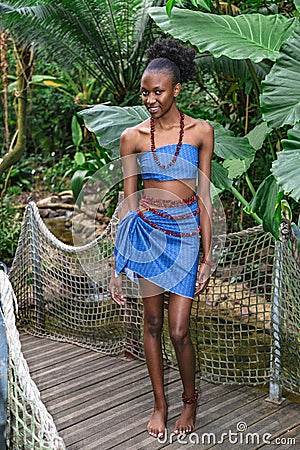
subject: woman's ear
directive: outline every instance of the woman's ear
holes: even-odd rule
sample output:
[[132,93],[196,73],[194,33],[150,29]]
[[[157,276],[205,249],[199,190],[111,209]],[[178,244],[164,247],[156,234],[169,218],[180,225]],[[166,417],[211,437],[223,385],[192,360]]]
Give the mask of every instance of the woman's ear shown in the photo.
[[180,92],[181,88],[181,84],[179,83],[178,83],[174,86],[173,95],[175,97],[177,97]]

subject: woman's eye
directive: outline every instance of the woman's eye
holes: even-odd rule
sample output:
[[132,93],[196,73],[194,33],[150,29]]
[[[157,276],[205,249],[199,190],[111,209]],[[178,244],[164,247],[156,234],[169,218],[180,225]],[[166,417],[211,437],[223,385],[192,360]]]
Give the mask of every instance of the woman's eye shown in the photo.
[[156,96],[157,95],[160,95],[161,94],[161,90],[159,90],[155,91]]
[[142,95],[145,96],[149,95],[148,94],[148,91],[142,91]]

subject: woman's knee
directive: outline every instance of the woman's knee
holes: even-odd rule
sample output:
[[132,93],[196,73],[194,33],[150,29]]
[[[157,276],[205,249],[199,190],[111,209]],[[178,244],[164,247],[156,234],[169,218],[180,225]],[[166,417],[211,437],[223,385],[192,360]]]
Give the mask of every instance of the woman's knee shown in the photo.
[[160,337],[162,331],[163,321],[161,317],[153,315],[145,314],[144,317],[144,332],[149,334],[153,337],[155,338]]
[[170,337],[172,342],[174,346],[180,348],[190,342],[189,328],[187,327],[182,327],[176,326],[178,327],[170,327],[169,330]]

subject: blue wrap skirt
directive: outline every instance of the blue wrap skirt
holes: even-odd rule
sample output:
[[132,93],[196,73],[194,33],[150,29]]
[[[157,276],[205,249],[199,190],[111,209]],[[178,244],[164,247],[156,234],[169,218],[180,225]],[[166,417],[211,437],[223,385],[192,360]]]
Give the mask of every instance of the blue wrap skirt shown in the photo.
[[199,235],[200,227],[198,202],[195,200],[187,204],[159,209],[152,209],[144,211],[141,209],[128,211],[127,215],[119,222],[114,251],[117,276],[123,272],[132,280],[138,283],[138,278],[143,277],[167,291],[189,298],[194,298],[195,285],[199,261]]

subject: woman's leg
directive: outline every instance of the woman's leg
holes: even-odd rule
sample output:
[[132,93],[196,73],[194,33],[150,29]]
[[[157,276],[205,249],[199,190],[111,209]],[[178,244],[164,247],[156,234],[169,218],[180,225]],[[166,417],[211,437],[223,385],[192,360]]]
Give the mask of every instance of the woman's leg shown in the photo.
[[141,288],[144,308],[144,350],[150,378],[152,385],[154,397],[154,410],[147,427],[148,433],[155,437],[161,437],[165,434],[167,413],[167,405],[164,390],[163,367],[163,361],[161,343],[161,336],[163,324],[163,294],[158,290],[156,286],[144,279],[140,279]]
[[[195,370],[196,366],[195,359],[195,352],[193,344],[190,337],[190,333],[189,329],[192,300],[188,298],[171,293],[169,301],[169,327],[170,337],[174,346],[183,386],[183,390],[187,398],[191,398],[195,392]],[[183,403],[183,410],[181,415],[175,424],[174,433],[189,433],[194,427],[195,418],[197,403],[195,402],[190,404]]]

